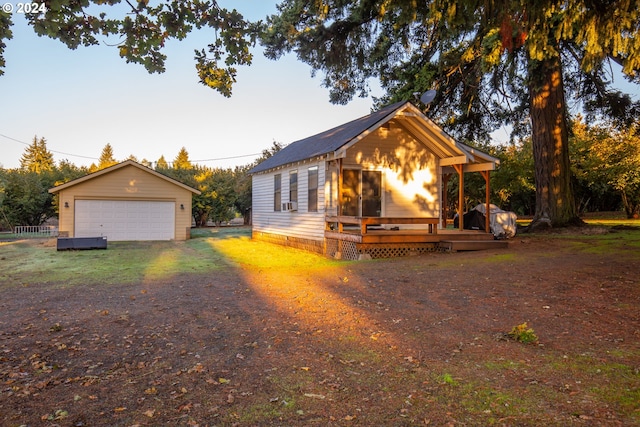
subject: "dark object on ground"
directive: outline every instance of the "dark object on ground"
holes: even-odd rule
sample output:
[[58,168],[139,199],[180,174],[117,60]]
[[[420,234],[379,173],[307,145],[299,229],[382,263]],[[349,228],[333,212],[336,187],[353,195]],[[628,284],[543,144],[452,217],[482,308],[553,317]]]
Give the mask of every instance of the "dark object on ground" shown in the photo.
[[[475,230],[485,230],[485,215],[479,211],[474,209],[468,212],[463,215],[463,225],[464,229]],[[454,228],[458,228],[459,224],[459,219],[457,214],[454,219]]]
[[57,251],[66,250],[80,250],[103,249],[107,248],[107,237],[84,237],[80,238],[57,238]]

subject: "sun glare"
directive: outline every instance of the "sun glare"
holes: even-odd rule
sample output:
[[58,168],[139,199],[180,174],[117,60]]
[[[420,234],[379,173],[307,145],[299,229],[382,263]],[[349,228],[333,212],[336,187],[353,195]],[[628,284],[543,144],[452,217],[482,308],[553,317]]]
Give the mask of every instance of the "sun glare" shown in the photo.
[[175,250],[164,250],[148,264],[144,274],[144,279],[145,283],[151,283],[156,280],[165,279],[174,273],[179,268],[178,261],[178,257],[179,251]]
[[[397,348],[398,344],[397,340],[381,326],[380,322],[370,316],[371,306],[381,309],[381,302],[373,301],[352,301],[349,288],[355,286],[367,286],[361,278],[350,273],[346,262],[339,263],[307,252],[277,246],[262,242],[229,239],[224,241],[211,240],[211,246],[242,266],[242,274],[247,287],[272,308],[291,317],[305,333],[322,336],[323,339],[356,341],[361,343],[381,345],[387,348]],[[262,258],[262,262],[255,261]]]

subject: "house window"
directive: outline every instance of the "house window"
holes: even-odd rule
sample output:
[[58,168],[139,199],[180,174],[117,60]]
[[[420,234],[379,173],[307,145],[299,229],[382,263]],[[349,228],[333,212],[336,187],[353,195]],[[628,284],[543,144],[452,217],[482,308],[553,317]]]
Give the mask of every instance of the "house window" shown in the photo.
[[289,202],[297,202],[298,200],[298,172],[296,171],[291,171],[289,177]]
[[308,169],[308,212],[318,212],[318,168],[319,167],[315,166]]
[[278,174],[274,176],[274,211],[280,211],[282,210],[281,199],[281,176],[282,175]]

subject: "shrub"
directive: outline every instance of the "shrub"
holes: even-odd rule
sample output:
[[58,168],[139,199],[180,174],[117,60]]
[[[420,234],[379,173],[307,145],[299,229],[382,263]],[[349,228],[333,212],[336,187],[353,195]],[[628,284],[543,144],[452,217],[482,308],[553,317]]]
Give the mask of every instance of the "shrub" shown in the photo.
[[525,322],[512,328],[511,332],[508,333],[509,337],[519,342],[527,344],[528,343],[538,343],[538,338],[533,329],[528,327],[527,323]]

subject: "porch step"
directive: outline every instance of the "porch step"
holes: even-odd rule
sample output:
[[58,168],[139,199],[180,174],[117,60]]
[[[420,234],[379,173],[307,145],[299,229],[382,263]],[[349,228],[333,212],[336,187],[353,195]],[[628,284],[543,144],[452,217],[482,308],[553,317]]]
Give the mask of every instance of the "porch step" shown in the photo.
[[441,240],[438,245],[441,248],[451,252],[460,251],[470,251],[490,249],[494,249],[507,248],[509,243],[505,240]]

